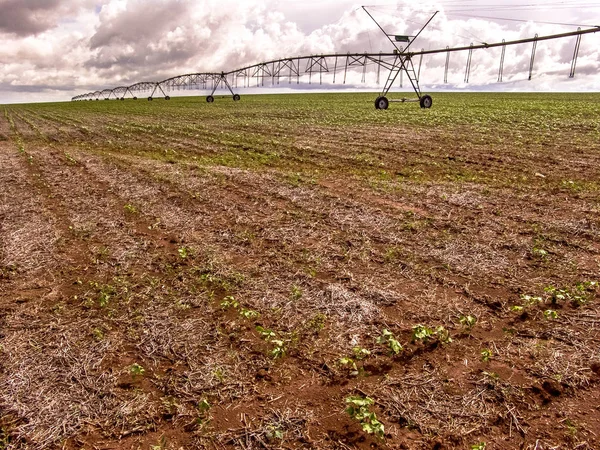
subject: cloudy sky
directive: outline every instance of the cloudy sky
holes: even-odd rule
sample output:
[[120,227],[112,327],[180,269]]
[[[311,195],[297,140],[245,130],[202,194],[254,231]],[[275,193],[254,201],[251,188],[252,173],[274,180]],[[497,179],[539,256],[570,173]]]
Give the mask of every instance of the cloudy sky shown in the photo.
[[[68,100],[74,95],[111,87],[131,85],[139,81],[158,81],[183,73],[232,70],[241,66],[271,59],[310,54],[391,51],[390,46],[357,2],[349,0],[244,0],[0,0],[0,103]],[[415,44],[415,48],[433,49],[522,38],[576,30],[577,26],[600,25],[600,0],[468,0],[378,2],[368,10],[391,33],[411,34],[436,10],[441,11]],[[533,81],[527,81],[531,44],[509,47],[506,53],[504,84],[496,83],[501,49],[480,50],[474,53],[469,84],[463,83],[467,53],[452,53],[448,84],[443,83],[445,55],[424,57],[421,79],[425,89],[600,91],[600,33],[583,36],[575,80],[568,77],[576,38],[538,43]],[[370,73],[363,86],[358,73],[350,79],[359,86],[376,89],[375,75]]]

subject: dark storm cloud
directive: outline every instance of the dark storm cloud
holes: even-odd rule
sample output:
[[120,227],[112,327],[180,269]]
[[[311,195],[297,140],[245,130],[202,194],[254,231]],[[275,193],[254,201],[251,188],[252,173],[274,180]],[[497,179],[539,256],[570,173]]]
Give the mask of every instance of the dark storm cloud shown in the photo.
[[49,91],[60,91],[64,92],[72,90],[72,86],[56,85],[43,84],[29,85],[22,85],[8,84],[0,83],[0,91],[11,92],[16,92],[39,93]]
[[57,26],[60,20],[76,12],[83,7],[89,6],[92,2],[88,1],[41,0],[0,0],[0,32],[14,34],[18,36],[26,36],[38,34],[53,28]]
[[[123,73],[142,67],[153,67],[156,71],[165,66],[174,66],[184,63],[197,54],[198,49],[194,42],[194,35],[190,32],[189,13],[190,3],[179,0],[156,0],[146,1],[137,0],[128,2],[125,11],[103,11],[100,15],[100,23],[89,43],[91,49],[96,51],[84,66],[108,72]],[[181,35],[179,39],[170,35],[179,29]],[[181,33],[181,26],[186,31]]]

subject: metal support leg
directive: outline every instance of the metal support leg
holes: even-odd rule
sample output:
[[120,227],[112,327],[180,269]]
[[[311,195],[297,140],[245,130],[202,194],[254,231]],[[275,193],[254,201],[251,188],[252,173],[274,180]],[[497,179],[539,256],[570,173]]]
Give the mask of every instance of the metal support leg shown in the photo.
[[321,60],[319,63],[319,84],[322,85],[322,78],[323,68]]
[[[498,82],[502,82],[503,80],[503,73],[504,63],[505,59],[506,45],[503,45],[502,48],[500,63],[498,75]],[[505,39],[501,40],[504,44],[505,40]]]
[[[448,74],[450,58],[450,54],[449,50],[446,54],[446,60],[444,74],[444,83],[447,84],[448,82]],[[448,50],[449,49],[449,45],[445,48]]]
[[[418,70],[416,80],[419,81],[420,79],[421,68],[423,59],[423,54],[420,55]],[[426,49],[422,48],[422,52],[423,51]]]
[[155,84],[151,94],[150,93],[149,100],[152,99],[155,93],[158,86],[158,82],[157,84]]
[[347,56],[346,59],[346,61],[344,73],[344,79],[343,84],[346,84],[347,73],[349,61],[349,56]]
[[402,87],[402,78],[404,73],[406,73],[413,89],[419,98],[421,98],[421,94],[416,74],[412,60],[409,55],[403,56],[397,55],[389,74],[388,79],[381,94],[381,97],[386,96],[398,77],[399,75]]
[[220,75],[213,75],[213,88],[211,94],[207,98],[207,102],[212,103],[214,100],[214,94],[217,89],[220,85],[224,85],[228,89],[232,95],[234,101],[238,101],[241,97],[239,95],[234,93],[234,91],[225,74],[221,73]]
[[535,39],[533,43],[531,58],[530,62],[529,75],[528,79],[531,80],[532,78],[534,63],[537,45],[537,42],[538,34],[535,34]]
[[473,43],[471,43],[470,47],[468,54],[467,62],[466,66],[464,82],[469,84],[470,73],[472,60],[473,48]]
[[334,71],[333,80],[333,84],[335,84],[336,78],[337,65],[338,61],[338,57],[337,54],[335,58]]
[[162,88],[160,84],[157,84],[158,90],[159,88],[161,92],[165,98],[168,97],[167,95]]
[[[576,65],[580,47],[582,35],[578,35],[577,38],[575,47],[572,61],[570,74],[570,78],[574,78],[575,74]],[[578,31],[581,31],[581,28],[578,28]]]

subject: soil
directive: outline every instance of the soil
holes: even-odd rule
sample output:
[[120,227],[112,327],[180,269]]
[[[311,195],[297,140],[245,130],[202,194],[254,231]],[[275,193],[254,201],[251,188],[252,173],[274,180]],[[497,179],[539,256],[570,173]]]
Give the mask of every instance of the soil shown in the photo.
[[[501,125],[494,132],[467,124],[440,123],[426,130],[401,120],[400,113],[365,117],[364,122],[328,123],[315,119],[311,104],[287,111],[280,97],[251,100],[240,113],[226,106],[196,107],[189,99],[130,106],[131,102],[8,106],[0,122],[0,449],[179,449],[183,448],[392,449],[600,449],[600,321],[598,280],[600,276],[600,155],[596,129],[565,128],[559,137],[542,136],[527,123]],[[345,411],[352,396],[374,400],[368,408],[384,426],[383,436],[367,433],[362,420]]]

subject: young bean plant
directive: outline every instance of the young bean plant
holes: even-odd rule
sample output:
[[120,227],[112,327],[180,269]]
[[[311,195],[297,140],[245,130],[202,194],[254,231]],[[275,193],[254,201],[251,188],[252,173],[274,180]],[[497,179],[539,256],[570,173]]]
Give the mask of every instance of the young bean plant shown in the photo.
[[352,418],[360,422],[363,431],[369,434],[373,434],[383,440],[385,431],[384,426],[377,418],[374,412],[370,411],[370,406],[374,405],[374,400],[369,397],[353,396],[349,396],[345,400],[347,406],[346,411],[350,416]]
[[395,337],[393,333],[387,329],[383,329],[381,336],[377,339],[377,343],[382,344],[388,347],[390,351],[393,355],[398,355],[403,349],[403,348],[399,341]]

